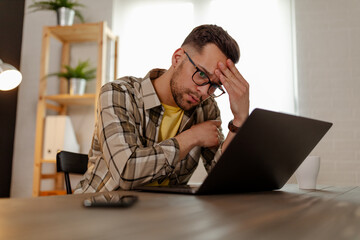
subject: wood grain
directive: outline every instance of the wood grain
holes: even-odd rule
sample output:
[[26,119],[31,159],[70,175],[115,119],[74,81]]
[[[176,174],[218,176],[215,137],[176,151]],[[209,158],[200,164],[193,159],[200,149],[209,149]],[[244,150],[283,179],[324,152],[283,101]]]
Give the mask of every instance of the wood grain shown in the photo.
[[82,201],[92,194],[44,197],[28,199],[0,199],[0,239],[29,239],[178,239],[360,239],[360,212],[359,187],[326,187],[318,191],[305,191],[297,189],[296,185],[288,185],[279,191],[230,195],[194,196],[120,191],[116,194],[135,194],[140,198],[137,204],[128,209],[87,209],[82,206]]

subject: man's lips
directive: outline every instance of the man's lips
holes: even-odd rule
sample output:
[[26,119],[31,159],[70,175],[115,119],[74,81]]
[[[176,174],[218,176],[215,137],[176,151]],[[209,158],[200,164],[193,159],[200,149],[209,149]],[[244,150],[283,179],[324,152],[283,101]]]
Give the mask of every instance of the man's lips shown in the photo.
[[189,94],[190,98],[190,101],[194,103],[196,103],[200,102],[200,99],[197,97],[191,94]]

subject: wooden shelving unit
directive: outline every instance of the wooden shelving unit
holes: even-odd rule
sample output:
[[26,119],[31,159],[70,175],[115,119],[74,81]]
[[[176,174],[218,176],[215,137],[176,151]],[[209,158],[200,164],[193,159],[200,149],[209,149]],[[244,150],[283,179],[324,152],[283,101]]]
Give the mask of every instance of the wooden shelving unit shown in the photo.
[[[77,105],[97,106],[97,97],[101,87],[105,82],[105,71],[107,47],[107,40],[114,41],[115,45],[114,50],[114,78],[116,78],[118,42],[118,39],[107,26],[106,22],[101,22],[97,23],[92,23],[80,24],[69,26],[46,26],[43,28],[42,43],[42,50],[40,76],[39,92],[37,108],[36,131],[34,161],[33,192],[33,196],[38,196],[60,194],[65,194],[62,176],[56,173],[50,174],[42,174],[42,165],[45,163],[55,164],[56,160],[45,160],[42,158],[44,138],[44,125],[46,113],[48,109],[54,110],[61,115],[66,114],[68,106]],[[67,83],[65,79],[60,80],[59,94],[55,95],[47,95],[47,80],[50,50],[50,38],[54,38],[62,44],[61,61],[61,66],[68,65],[70,61],[70,46],[72,43],[91,42],[96,42],[98,47],[97,52],[97,71],[95,93],[80,95],[71,95],[67,94]],[[40,191],[41,180],[50,178],[55,180],[55,189],[50,191]]]
[[45,100],[49,101],[54,102],[60,105],[93,105],[95,100],[95,94],[74,95],[65,94],[60,94],[56,95],[52,95],[44,96]]

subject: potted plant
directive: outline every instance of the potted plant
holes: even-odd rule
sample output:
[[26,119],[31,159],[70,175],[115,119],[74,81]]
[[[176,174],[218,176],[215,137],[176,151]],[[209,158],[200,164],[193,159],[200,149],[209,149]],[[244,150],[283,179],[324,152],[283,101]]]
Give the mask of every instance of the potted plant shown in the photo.
[[84,5],[77,2],[73,0],[57,0],[39,1],[35,1],[33,0],[33,4],[32,4],[28,7],[34,10],[32,11],[49,10],[56,11],[57,13],[57,17],[58,25],[64,26],[65,25],[73,25],[74,15],[78,17],[82,23],[83,21],[84,23],[84,18],[79,10],[75,9],[77,7],[84,7]]
[[60,77],[62,77],[68,80],[68,90],[69,94],[74,95],[80,95],[84,94],[85,90],[86,82],[95,78],[96,78],[96,68],[91,68],[90,65],[89,60],[85,61],[79,61],[76,67],[72,67],[68,65],[64,65],[65,71],[63,72],[53,73],[48,75],[48,76],[52,76],[54,75]]

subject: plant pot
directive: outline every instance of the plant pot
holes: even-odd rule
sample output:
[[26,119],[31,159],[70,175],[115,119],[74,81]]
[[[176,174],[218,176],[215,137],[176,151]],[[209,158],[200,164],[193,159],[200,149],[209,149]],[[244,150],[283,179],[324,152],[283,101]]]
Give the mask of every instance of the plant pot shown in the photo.
[[85,91],[86,84],[86,80],[85,79],[77,78],[71,78],[69,81],[69,94],[72,95],[83,95]]
[[68,26],[72,25],[74,21],[75,11],[72,9],[67,8],[63,7],[57,9],[57,21],[58,25],[63,26]]

